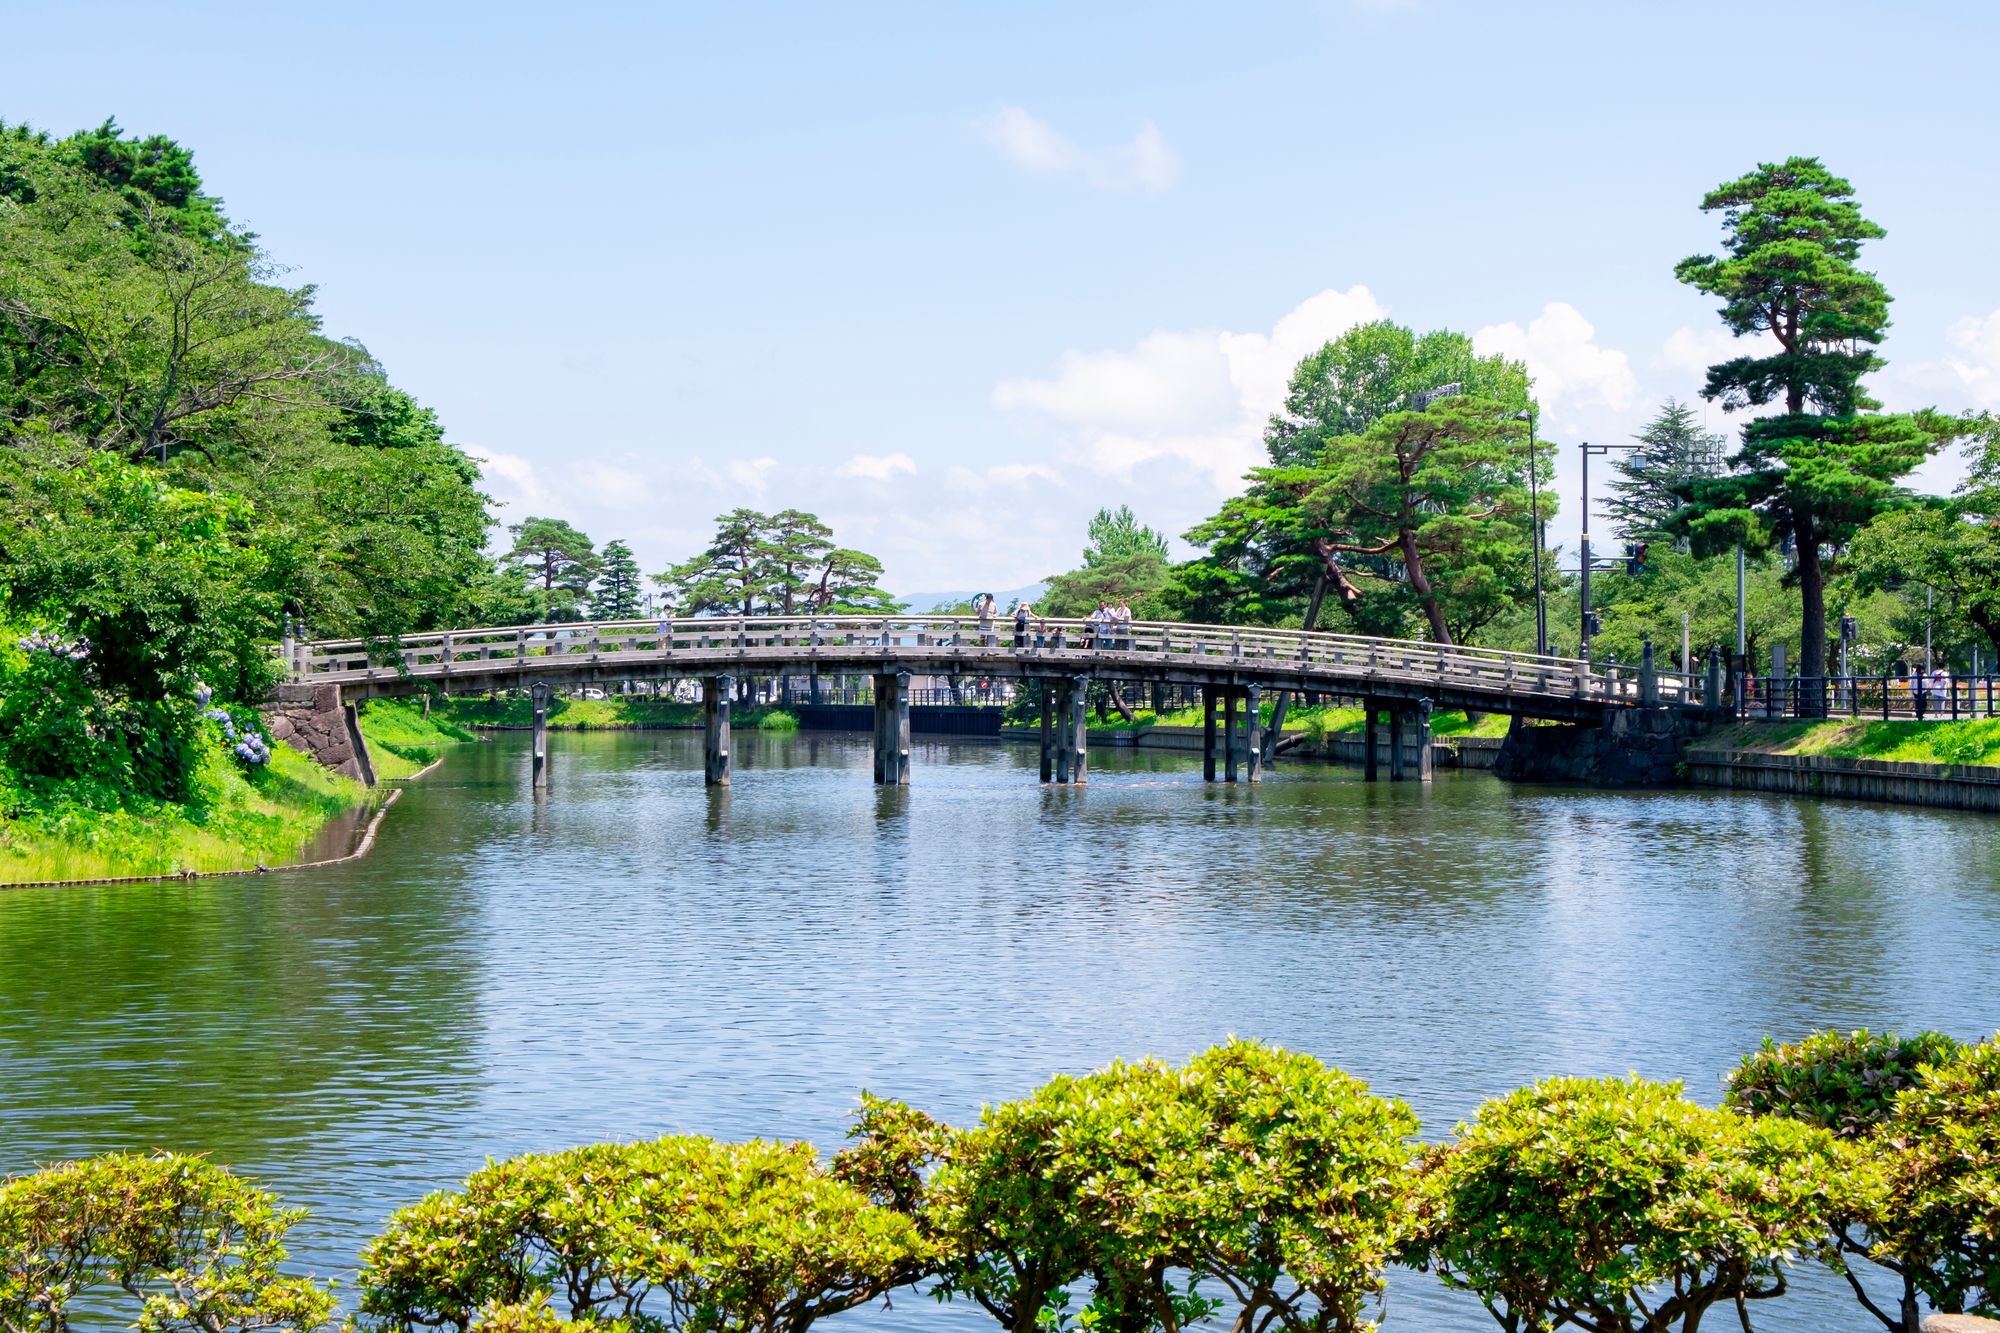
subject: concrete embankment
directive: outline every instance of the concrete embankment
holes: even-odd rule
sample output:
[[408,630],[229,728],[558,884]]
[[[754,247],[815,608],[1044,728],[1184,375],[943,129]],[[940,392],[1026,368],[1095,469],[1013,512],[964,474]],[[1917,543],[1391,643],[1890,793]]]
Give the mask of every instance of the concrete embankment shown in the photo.
[[1697,743],[1686,750],[1687,778],[1691,785],[1780,794],[1827,797],[2000,813],[2000,767],[1920,763],[1860,758],[1777,754],[1757,750],[1706,748]]

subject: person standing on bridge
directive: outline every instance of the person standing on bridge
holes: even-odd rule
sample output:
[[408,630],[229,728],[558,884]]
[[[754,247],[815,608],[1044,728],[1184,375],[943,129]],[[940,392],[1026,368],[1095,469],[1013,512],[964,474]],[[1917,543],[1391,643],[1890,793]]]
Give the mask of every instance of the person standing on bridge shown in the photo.
[[1014,632],[1014,646],[1016,650],[1025,650],[1028,646],[1028,634],[1032,610],[1031,606],[1024,601],[1017,603],[1013,616]]
[[1124,651],[1131,651],[1133,647],[1132,630],[1133,615],[1127,601],[1122,598],[1112,613],[1114,625],[1114,646]]
[[987,648],[996,647],[997,640],[993,631],[993,624],[996,607],[995,597],[990,593],[980,595],[976,602],[976,612],[981,646]]

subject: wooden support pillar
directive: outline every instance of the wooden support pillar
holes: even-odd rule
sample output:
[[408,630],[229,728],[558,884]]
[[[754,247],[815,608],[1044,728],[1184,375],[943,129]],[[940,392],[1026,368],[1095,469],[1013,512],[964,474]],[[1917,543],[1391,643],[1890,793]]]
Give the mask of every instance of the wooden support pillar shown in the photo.
[[1056,687],[1049,681],[1043,681],[1035,688],[1042,692],[1042,782],[1049,783],[1056,781]]
[[1433,702],[1428,699],[1421,699],[1418,704],[1416,712],[1417,775],[1419,782],[1428,783],[1434,779],[1434,764],[1432,726]]
[[1235,783],[1239,778],[1239,752],[1240,740],[1238,716],[1239,689],[1232,685],[1221,689],[1223,714],[1225,781]]
[[548,683],[537,681],[530,687],[533,707],[533,730],[531,750],[531,789],[538,794],[547,789],[547,715],[551,691]]
[[1364,775],[1367,782],[1376,782],[1379,778],[1379,744],[1378,731],[1379,701],[1368,697],[1364,702]]
[[1217,774],[1217,719],[1216,715],[1217,701],[1217,687],[1204,684],[1201,688],[1203,712],[1203,773],[1205,782],[1215,782]]
[[898,672],[895,677],[893,716],[897,762],[896,785],[908,785],[911,779],[911,753],[910,672]]
[[733,676],[725,674],[703,678],[705,726],[705,786],[728,786],[731,782],[731,713],[736,682]]
[[1251,684],[1245,690],[1246,724],[1246,778],[1251,783],[1259,782],[1262,776],[1263,746],[1261,715],[1261,688]]
[[874,735],[874,775],[876,783],[884,785],[906,785],[909,781],[910,720],[909,711],[909,672],[874,674],[873,681],[875,730]]
[[1395,704],[1390,707],[1389,721],[1390,781],[1399,782],[1405,779],[1405,766],[1404,747],[1405,729],[1404,725],[1406,705]]
[[1071,707],[1070,718],[1071,782],[1080,786],[1087,782],[1088,750],[1088,677],[1076,676],[1071,681]]

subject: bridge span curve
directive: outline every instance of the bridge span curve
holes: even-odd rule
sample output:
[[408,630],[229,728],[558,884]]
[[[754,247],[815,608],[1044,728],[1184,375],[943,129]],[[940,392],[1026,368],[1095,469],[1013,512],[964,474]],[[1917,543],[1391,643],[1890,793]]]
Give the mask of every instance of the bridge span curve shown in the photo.
[[1477,711],[1561,722],[1596,722],[1621,709],[1708,709],[1721,705],[1718,675],[1657,670],[1650,659],[1626,668],[1488,649],[1310,631],[1138,621],[1099,635],[1083,620],[1040,619],[1017,639],[1010,621],[948,615],[703,617],[471,628],[374,641],[287,640],[280,650],[289,684],[340,687],[347,700],[402,695],[440,686],[455,691],[645,680],[700,679],[709,705],[710,781],[727,782],[728,681],[741,676],[799,673],[869,674],[877,680],[877,780],[907,782],[908,683],[913,674],[1039,682],[1057,704],[1043,709],[1046,755],[1051,710],[1056,718],[1054,768],[1082,778],[1083,687],[1091,680],[1200,686],[1211,718],[1221,708],[1230,771],[1247,739],[1247,768],[1257,775],[1257,698],[1269,691],[1310,691],[1389,711],[1393,730],[1406,715],[1425,728],[1432,709]]

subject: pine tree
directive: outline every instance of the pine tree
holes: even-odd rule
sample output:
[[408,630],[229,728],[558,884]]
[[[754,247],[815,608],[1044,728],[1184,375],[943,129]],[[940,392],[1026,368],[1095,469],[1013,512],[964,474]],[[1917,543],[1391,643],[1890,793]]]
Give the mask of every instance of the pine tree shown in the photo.
[[1606,504],[1614,527],[1626,541],[1644,541],[1661,535],[1669,518],[1679,509],[1685,489],[1696,480],[1721,474],[1726,437],[1703,430],[1690,406],[1669,397],[1659,412],[1635,438],[1642,446],[1628,456],[1613,460],[1617,475],[1610,484],[1611,495]]
[[1718,314],[1734,335],[1767,334],[1779,345],[1772,356],[1739,356],[1710,367],[1703,396],[1732,408],[1778,406],[1777,412],[1747,422],[1729,474],[1695,481],[1675,526],[1701,552],[1744,542],[1754,547],[1789,539],[1797,556],[1794,572],[1802,603],[1800,675],[1824,678],[1828,646],[1825,586],[1832,557],[1873,517],[1908,500],[1898,481],[1967,427],[1934,411],[1889,415],[1864,390],[1861,379],[1884,364],[1875,351],[1888,327],[1889,294],[1877,277],[1858,266],[1861,244],[1885,233],[1859,212],[1852,185],[1811,158],[1795,158],[1754,171],[1707,194],[1701,208],[1722,213],[1726,237],[1722,256],[1694,255],[1675,266],[1678,280],[1723,300]]
[[617,620],[634,618],[639,614],[641,570],[628,545],[619,539],[605,544],[599,556],[600,572],[593,593],[590,607],[592,618],[598,620]]

